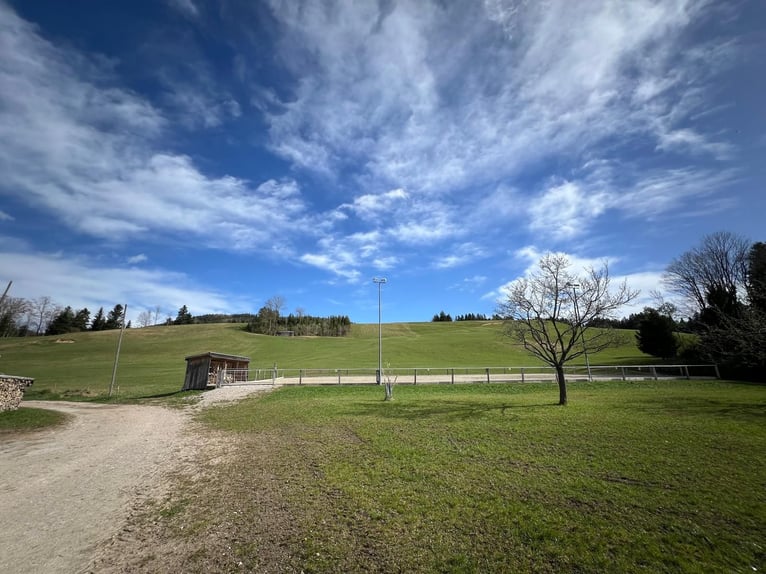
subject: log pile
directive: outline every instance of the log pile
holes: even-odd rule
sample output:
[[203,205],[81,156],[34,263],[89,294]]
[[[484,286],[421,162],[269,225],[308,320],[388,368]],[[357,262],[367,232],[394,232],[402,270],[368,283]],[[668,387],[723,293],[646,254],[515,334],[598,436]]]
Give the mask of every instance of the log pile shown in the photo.
[[15,376],[0,374],[0,412],[11,410],[17,410],[20,404],[25,389],[35,382],[33,378]]

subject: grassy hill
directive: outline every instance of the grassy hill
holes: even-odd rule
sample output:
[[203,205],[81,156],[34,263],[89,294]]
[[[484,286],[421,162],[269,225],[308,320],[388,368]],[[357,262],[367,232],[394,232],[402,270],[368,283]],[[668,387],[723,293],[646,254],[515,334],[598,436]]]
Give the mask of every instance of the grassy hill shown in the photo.
[[[126,330],[121,351],[117,380],[120,399],[148,397],[179,391],[183,383],[186,356],[209,351],[249,356],[252,368],[270,368],[276,363],[281,368],[370,368],[376,366],[378,353],[378,324],[354,324],[347,338],[271,337],[244,332],[243,325],[230,323],[155,327]],[[0,372],[35,377],[35,384],[27,391],[27,398],[100,398],[108,392],[119,331],[69,333],[63,336],[0,339]],[[540,364],[516,344],[502,334],[503,325],[499,322],[486,321],[447,323],[395,323],[383,325],[383,360],[393,367],[530,366]],[[644,364],[657,361],[637,350],[632,332],[625,330],[623,346],[591,356],[591,364]]]

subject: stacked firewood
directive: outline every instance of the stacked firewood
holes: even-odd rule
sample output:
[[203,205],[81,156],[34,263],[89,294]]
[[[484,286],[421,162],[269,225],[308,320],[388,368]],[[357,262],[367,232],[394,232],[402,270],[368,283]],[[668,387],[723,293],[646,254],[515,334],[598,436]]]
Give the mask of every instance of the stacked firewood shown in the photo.
[[32,378],[7,375],[0,374],[0,412],[18,409],[25,389],[35,381]]

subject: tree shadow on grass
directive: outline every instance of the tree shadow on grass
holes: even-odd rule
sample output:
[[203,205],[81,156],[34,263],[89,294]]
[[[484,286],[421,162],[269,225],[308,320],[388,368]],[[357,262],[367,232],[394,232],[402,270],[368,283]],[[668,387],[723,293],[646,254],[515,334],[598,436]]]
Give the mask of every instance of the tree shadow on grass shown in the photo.
[[94,394],[86,389],[74,389],[61,392],[55,392],[49,389],[41,389],[33,392],[29,392],[25,394],[24,399],[29,402],[33,402],[37,400],[58,401],[65,401],[83,403],[116,404],[125,403],[139,403],[143,401],[150,402],[154,400],[169,399],[182,399],[188,397],[195,397],[200,391],[176,391],[142,395],[136,395],[124,396],[117,392],[110,398],[107,393],[96,393]]
[[427,403],[421,402],[386,402],[382,401],[356,403],[345,410],[344,414],[355,416],[367,416],[411,420],[429,418],[436,418],[444,420],[469,420],[493,414],[519,417],[521,413],[543,408],[558,407],[557,403],[547,402],[543,403],[523,404],[504,403],[491,405],[487,404],[475,404],[450,401],[433,400]]
[[135,398],[146,399],[163,398],[172,397],[195,396],[195,391],[185,391],[179,390],[170,392],[160,393],[149,395],[142,395]]
[[640,404],[633,404],[632,409],[640,411],[667,414],[675,416],[711,416],[739,420],[753,420],[761,422],[766,420],[766,402],[732,402],[724,400],[690,397],[681,397],[675,398],[660,397],[656,398],[644,398]]

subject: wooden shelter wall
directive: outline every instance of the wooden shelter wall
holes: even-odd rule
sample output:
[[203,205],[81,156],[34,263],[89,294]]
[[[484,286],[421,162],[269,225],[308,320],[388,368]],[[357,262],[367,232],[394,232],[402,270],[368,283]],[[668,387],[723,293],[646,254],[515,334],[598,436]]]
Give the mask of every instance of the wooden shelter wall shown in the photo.
[[182,390],[205,390],[208,384],[208,375],[210,368],[210,358],[207,357],[199,359],[187,361],[187,366],[184,384]]

